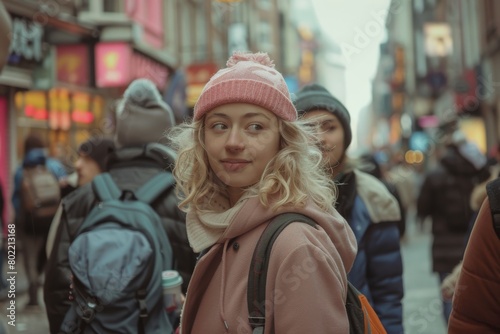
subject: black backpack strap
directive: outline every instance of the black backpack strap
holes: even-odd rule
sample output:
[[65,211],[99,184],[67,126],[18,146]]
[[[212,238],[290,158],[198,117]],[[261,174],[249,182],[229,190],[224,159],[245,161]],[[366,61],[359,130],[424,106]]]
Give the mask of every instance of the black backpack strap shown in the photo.
[[[136,291],[136,298],[138,302],[139,306],[139,313],[140,311],[138,322],[138,334],[146,334],[145,331],[146,325],[149,315],[147,308],[146,301],[147,292],[146,285],[145,286]],[[150,278],[146,281],[149,282]]]
[[151,204],[154,200],[166,190],[175,184],[175,180],[172,174],[167,172],[161,172],[149,180],[134,193],[137,199],[145,203]]
[[498,238],[500,238],[500,178],[497,178],[486,185],[487,194],[489,199],[490,208],[492,217],[492,221],[495,232]]
[[122,192],[116,184],[109,173],[103,173],[98,175],[93,179],[92,184],[95,193],[100,200],[105,201],[116,199],[120,198]]
[[256,246],[250,266],[250,270],[248,280],[247,295],[247,299],[249,315],[249,323],[253,330],[253,334],[264,333],[265,321],[266,280],[271,251],[274,243],[281,232],[290,224],[294,222],[301,222],[316,227],[316,222],[310,218],[301,214],[295,213],[285,213],[277,216],[270,222],[262,234]]

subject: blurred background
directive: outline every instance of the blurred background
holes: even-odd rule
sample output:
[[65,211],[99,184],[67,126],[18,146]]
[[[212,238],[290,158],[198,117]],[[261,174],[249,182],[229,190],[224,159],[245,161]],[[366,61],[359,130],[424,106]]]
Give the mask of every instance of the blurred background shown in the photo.
[[[77,156],[76,147],[92,135],[112,135],[114,128],[113,110],[117,100],[132,80],[143,77],[151,79],[175,112],[177,123],[189,117],[203,86],[235,50],[263,51],[269,53],[293,93],[306,84],[318,81],[348,106],[352,118],[353,140],[350,150],[353,155],[372,152],[384,171],[389,171],[394,165],[403,166],[394,177],[411,179],[403,195],[408,197],[407,236],[402,242],[405,262],[405,325],[408,333],[445,333],[445,326],[440,316],[437,280],[430,272],[429,233],[414,224],[413,205],[422,173],[431,165],[439,138],[436,134],[439,127],[449,123],[457,124],[469,141],[475,143],[482,153],[491,157],[496,152],[500,123],[500,2],[492,0],[225,0],[1,0],[11,17],[13,26],[8,64],[0,74],[0,179],[7,199],[12,191],[12,173],[23,158],[22,146],[24,138],[31,133],[41,134],[49,144],[50,155],[59,158],[70,169]],[[27,317],[22,331],[27,331],[31,320],[43,324],[43,317]],[[12,207],[6,206],[4,221],[11,221]],[[39,328],[32,333],[45,333]]]

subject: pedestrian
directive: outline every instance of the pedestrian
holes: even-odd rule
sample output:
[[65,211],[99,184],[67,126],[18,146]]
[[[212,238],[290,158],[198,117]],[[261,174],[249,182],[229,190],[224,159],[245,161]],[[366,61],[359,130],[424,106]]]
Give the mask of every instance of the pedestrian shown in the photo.
[[317,131],[317,144],[321,150],[325,167],[331,179],[338,184],[338,196],[335,207],[346,220],[354,232],[358,246],[358,252],[352,268],[348,276],[350,282],[367,297],[388,333],[403,333],[403,323],[402,300],[404,295],[401,258],[398,227],[401,217],[397,201],[380,181],[371,175],[360,171],[346,153],[352,138],[349,113],[345,106],[324,87],[316,83],[304,86],[296,95],[295,103],[298,113]]
[[[170,148],[162,144],[165,131],[174,124],[172,112],[169,106],[164,103],[155,85],[147,79],[137,79],[129,85],[117,107],[116,116],[116,127],[114,141],[116,149],[110,156],[107,164],[109,173],[119,188],[134,191],[160,173],[170,173],[175,161],[175,156]],[[58,333],[64,318],[72,302],[68,299],[71,281],[70,269],[68,263],[68,250],[72,236],[96,203],[96,197],[91,182],[81,186],[62,200],[63,213],[48,263],[44,288],[44,296],[51,333]],[[153,202],[152,208],[160,217],[173,249],[173,258],[176,270],[180,272],[184,282],[183,288],[185,292],[196,261],[196,255],[189,246],[185,224],[185,214],[176,207],[178,202],[174,189],[169,189]],[[158,303],[162,296],[158,294]],[[86,178],[82,171],[81,178]]]
[[[440,136],[442,152],[437,165],[426,174],[417,199],[417,215],[422,221],[427,217],[432,217],[432,271],[438,274],[439,282],[443,287],[442,297],[447,297],[448,284],[445,280],[462,259],[464,250],[464,243],[467,237],[471,220],[474,214],[470,204],[471,194],[475,185],[487,178],[489,174],[486,163],[486,158],[473,143],[467,141],[463,133],[454,125],[447,122],[441,126]],[[447,323],[451,312],[452,304],[450,298],[443,298],[442,305],[444,318]]]
[[95,176],[103,172],[107,171],[107,165],[109,158],[114,151],[114,143],[111,139],[96,137],[92,137],[80,145],[78,149],[78,158],[75,163],[75,168],[78,178],[78,186],[82,186],[92,181]]
[[[461,270],[455,290],[453,305],[448,327],[448,334],[480,333],[491,334],[500,332],[500,303],[498,297],[500,293],[500,263],[499,252],[500,246],[499,231],[495,231],[490,204],[491,199],[486,198],[481,207],[473,228],[465,253]],[[500,186],[496,180],[496,187]]]
[[[67,177],[62,188],[62,197],[64,197],[79,187],[91,182],[95,176],[106,171],[107,171],[107,163],[114,150],[114,143],[112,139],[102,138],[96,136],[88,139],[79,146],[78,151],[78,158],[75,163],[75,167],[76,171],[71,175]],[[51,224],[46,243],[46,248],[47,258],[49,258],[60,221],[62,212],[62,206],[59,206],[58,210]]]
[[187,211],[188,236],[193,249],[204,254],[198,261],[188,290],[181,320],[181,332],[185,334],[196,333],[251,332],[247,302],[247,288],[250,263],[257,241],[273,217],[280,213],[297,212],[313,218],[319,225],[317,229],[302,223],[288,225],[276,240],[271,255],[266,284],[267,295],[265,333],[349,333],[349,326],[345,306],[347,287],[346,273],[350,268],[355,255],[355,241],[351,230],[330,204],[334,201],[333,187],[329,187],[330,182],[319,167],[321,160],[319,151],[308,147],[308,135],[305,128],[296,122],[297,115],[284,80],[266,53],[247,53],[235,52],[226,63],[227,67],[218,71],[205,86],[195,106],[193,121],[177,128],[169,136],[178,152],[178,158],[174,172],[182,198],[181,207]]
[[[29,296],[28,306],[38,306],[38,290],[40,283],[40,276],[43,270],[40,262],[45,262],[45,243],[50,224],[57,208],[57,204],[60,199],[60,195],[55,191],[60,191],[57,181],[66,177],[66,172],[60,162],[47,156],[45,143],[39,135],[31,134],[25,138],[24,147],[24,158],[21,164],[16,170],[14,178],[14,189],[12,197],[12,201],[15,212],[15,216],[16,230],[20,235],[23,246],[23,258],[29,284],[28,292]],[[49,172],[49,176],[54,179],[56,189],[52,189],[50,193],[54,193],[53,203],[48,203],[51,207],[44,208],[52,213],[42,218],[26,207],[24,198],[31,197],[27,188],[23,186],[26,177],[32,174],[27,171],[43,167]],[[40,191],[47,192],[47,188]]]
[[[480,209],[487,195],[486,189],[486,185],[490,182],[498,178],[500,171],[499,156],[500,158],[500,146],[497,145],[495,155],[489,162],[485,169],[484,175],[481,179],[489,175],[487,179],[475,185],[470,196],[470,204],[473,214],[471,219],[470,219],[468,228],[464,238],[463,249],[465,251],[467,245],[475,222]],[[463,262],[459,262],[452,271],[451,274],[446,277],[441,285],[441,289],[443,300],[451,302],[453,297],[458,280],[462,267]]]

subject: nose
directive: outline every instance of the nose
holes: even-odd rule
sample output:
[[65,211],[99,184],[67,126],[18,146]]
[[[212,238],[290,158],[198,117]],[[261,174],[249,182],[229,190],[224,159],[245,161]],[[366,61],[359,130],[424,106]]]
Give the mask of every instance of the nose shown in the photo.
[[75,169],[78,171],[80,171],[82,167],[82,158],[80,157],[76,160],[75,165]]
[[245,146],[244,141],[244,139],[242,135],[242,130],[237,127],[233,127],[228,134],[228,136],[225,145],[226,150],[233,152],[238,152],[243,150]]
[[317,138],[317,145],[321,146],[319,147],[324,147],[326,142],[325,139],[325,134],[323,133],[318,133]]

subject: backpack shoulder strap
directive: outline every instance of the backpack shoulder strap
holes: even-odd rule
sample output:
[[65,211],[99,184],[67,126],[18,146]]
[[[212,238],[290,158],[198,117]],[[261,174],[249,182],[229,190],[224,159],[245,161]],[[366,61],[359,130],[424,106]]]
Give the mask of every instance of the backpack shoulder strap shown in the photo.
[[281,232],[290,224],[294,222],[302,222],[310,225],[316,228],[316,222],[310,218],[301,214],[293,213],[286,213],[277,216],[269,223],[259,239],[255,248],[250,266],[250,270],[248,280],[247,295],[247,299],[249,315],[249,322],[253,330],[253,334],[264,333],[265,319],[266,283],[271,250],[274,243]]
[[500,238],[500,177],[486,184],[487,195],[488,195],[493,225],[494,229],[498,238]]
[[116,199],[120,198],[122,192],[116,184],[109,173],[103,173],[98,175],[93,179],[92,184],[93,189],[96,194],[100,200],[105,201]]
[[167,172],[161,172],[149,180],[134,193],[137,199],[145,203],[151,204],[152,202],[166,190],[175,184],[175,180],[172,174]]

